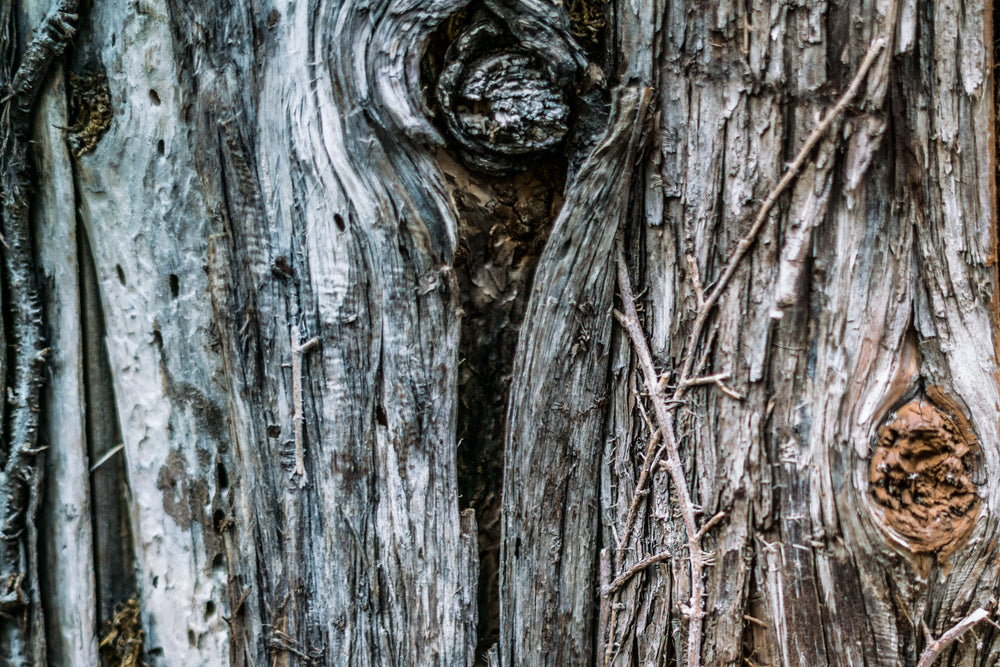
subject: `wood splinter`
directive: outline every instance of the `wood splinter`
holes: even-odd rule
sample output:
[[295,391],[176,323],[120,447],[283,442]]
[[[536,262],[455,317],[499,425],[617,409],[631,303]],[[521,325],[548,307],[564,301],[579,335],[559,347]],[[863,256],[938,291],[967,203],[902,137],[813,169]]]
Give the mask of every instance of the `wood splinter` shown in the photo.
[[295,465],[292,476],[298,476],[300,488],[307,483],[307,476],[304,467],[304,437],[303,428],[304,422],[302,388],[302,357],[319,344],[319,339],[314,337],[300,344],[301,335],[298,325],[293,325],[291,349],[292,353],[293,412],[293,420],[295,444]]

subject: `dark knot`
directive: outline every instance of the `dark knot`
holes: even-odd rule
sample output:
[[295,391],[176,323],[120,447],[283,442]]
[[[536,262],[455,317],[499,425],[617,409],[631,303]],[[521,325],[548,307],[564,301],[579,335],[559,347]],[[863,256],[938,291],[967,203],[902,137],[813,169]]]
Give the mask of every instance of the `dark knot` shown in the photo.
[[486,18],[466,28],[448,49],[436,89],[437,100],[449,133],[458,144],[462,156],[472,168],[494,174],[516,171],[528,167],[531,159],[558,149],[568,133],[570,110],[568,86],[559,84],[566,79],[563,72],[538,54],[523,47],[499,19]]

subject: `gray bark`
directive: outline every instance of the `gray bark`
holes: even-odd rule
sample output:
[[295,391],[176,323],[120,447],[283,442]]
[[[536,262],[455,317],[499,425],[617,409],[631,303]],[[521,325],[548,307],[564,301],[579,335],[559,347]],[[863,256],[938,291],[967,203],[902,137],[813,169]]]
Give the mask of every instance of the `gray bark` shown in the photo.
[[[1000,449],[991,15],[983,2],[876,0],[847,4],[488,0],[465,8],[459,0],[245,1],[106,0],[86,9],[70,57],[58,63],[33,113],[33,180],[23,194],[4,183],[4,225],[30,211],[48,347],[39,439],[47,450],[40,520],[32,522],[40,460],[33,450],[31,394],[41,386],[18,348],[0,356],[16,405],[6,408],[1,464],[21,458],[17,503],[2,499],[6,529],[0,571],[27,574],[22,623],[1,619],[0,663],[111,664],[136,647],[149,665],[631,665],[968,665],[997,664],[1000,636],[976,611],[996,612]],[[669,472],[657,463],[635,496],[656,418],[632,344],[612,313],[622,308],[615,270],[615,246],[624,248],[642,323],[669,398],[692,354],[699,374],[726,379],[685,388],[670,422],[699,526],[723,511],[700,542],[715,561],[705,572],[701,636],[689,661],[690,539]],[[812,151],[748,248],[690,347],[702,287],[710,292],[803,141],[851,82],[873,41],[886,41],[855,97]],[[5,305],[2,347],[28,348],[36,314],[17,300]],[[38,26],[49,7],[9,0],[0,15]],[[3,64],[27,56],[6,43]]]

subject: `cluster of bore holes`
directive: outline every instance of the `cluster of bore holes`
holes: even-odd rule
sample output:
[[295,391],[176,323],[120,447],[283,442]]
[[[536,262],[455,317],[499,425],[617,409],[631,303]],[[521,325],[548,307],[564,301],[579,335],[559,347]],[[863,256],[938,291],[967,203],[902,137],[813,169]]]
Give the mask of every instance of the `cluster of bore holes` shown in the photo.
[[973,479],[976,468],[977,442],[963,419],[954,417],[926,398],[917,398],[902,406],[889,416],[879,430],[869,469],[870,487],[874,501],[880,506],[884,529],[899,543],[912,553],[946,556],[955,550],[969,533],[979,512],[981,502]]

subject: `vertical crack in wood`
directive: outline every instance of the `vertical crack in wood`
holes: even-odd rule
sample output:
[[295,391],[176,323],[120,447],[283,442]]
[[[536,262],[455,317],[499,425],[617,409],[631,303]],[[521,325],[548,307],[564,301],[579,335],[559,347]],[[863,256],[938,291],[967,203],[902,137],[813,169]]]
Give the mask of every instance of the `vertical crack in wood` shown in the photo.
[[558,166],[546,163],[509,177],[482,176],[468,170],[442,153],[437,158],[458,213],[458,244],[454,262],[462,312],[459,346],[457,425],[457,474],[461,506],[476,510],[480,565],[479,598],[478,659],[498,640],[499,623],[499,583],[500,515],[503,469],[503,444],[506,409],[518,332],[524,318],[534,272],[552,224],[561,207],[563,176]]
[[[552,225],[561,208],[567,155],[578,149],[578,125],[570,122],[570,113],[577,113],[572,87],[557,84],[537,52],[529,50],[491,7],[475,2],[445,20],[432,35],[421,66],[426,88],[436,91],[433,107],[444,135],[451,138],[448,150],[439,150],[437,160],[458,213],[458,242],[454,261],[462,312],[458,372],[457,457],[460,504],[476,510],[480,562],[477,664],[483,663],[499,638],[499,581],[500,521],[505,416],[517,336],[524,316],[536,266]],[[573,33],[587,34],[596,45],[603,19],[588,0],[570,6]],[[601,96],[607,91],[594,89],[591,94]],[[587,122],[603,121],[604,114]]]
[[106,346],[104,316],[90,243],[81,224],[78,228],[78,253],[80,273],[85,403],[87,452],[90,463],[90,493],[97,596],[95,607],[98,627],[103,632],[113,623],[121,604],[137,595],[134,552],[129,514],[126,472],[113,384]]

